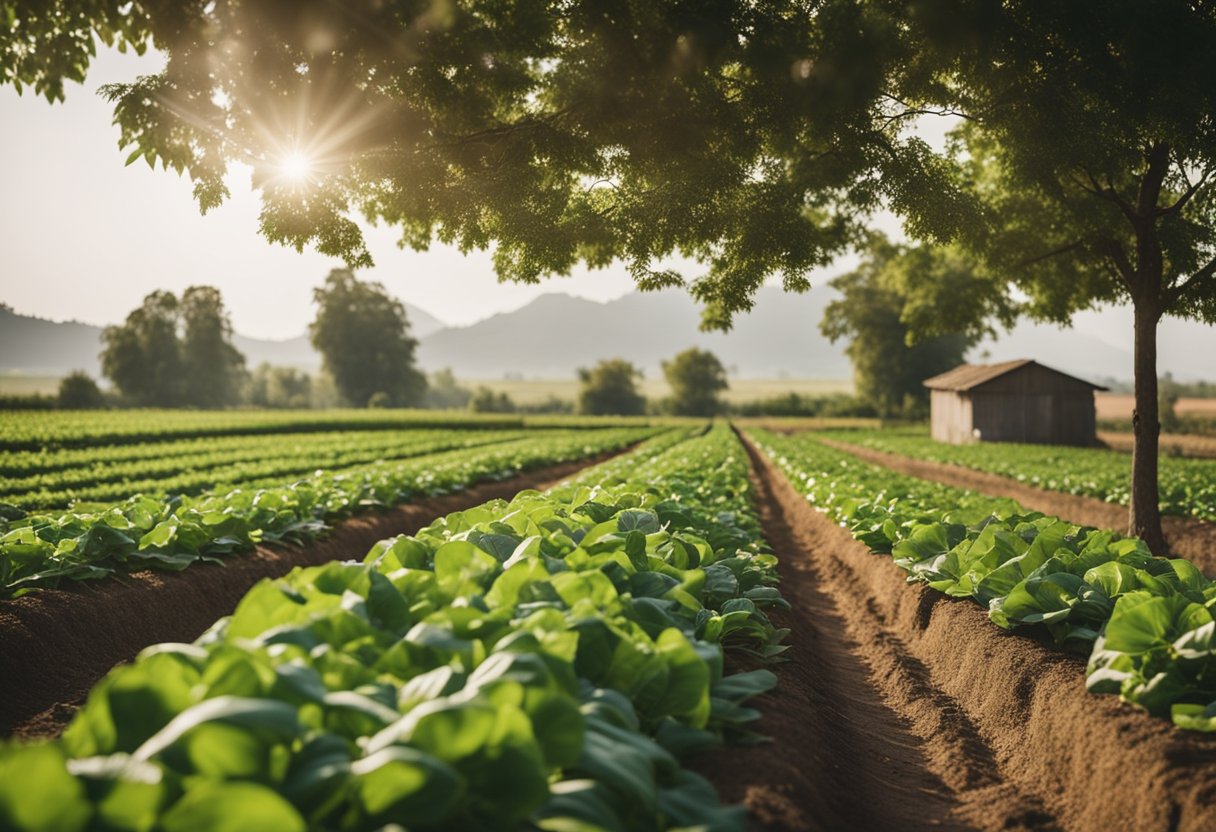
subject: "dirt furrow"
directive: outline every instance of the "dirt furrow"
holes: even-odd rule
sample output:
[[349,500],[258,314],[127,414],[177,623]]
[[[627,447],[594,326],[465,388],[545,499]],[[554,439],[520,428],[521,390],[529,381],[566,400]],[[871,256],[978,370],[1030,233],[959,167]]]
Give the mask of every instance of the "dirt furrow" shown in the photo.
[[303,546],[260,546],[252,553],[229,557],[222,565],[198,564],[178,573],[150,571],[51,590],[40,590],[0,605],[0,736],[53,736],[62,730],[91,687],[115,665],[132,659],[142,648],[161,642],[191,642],[222,616],[230,614],[242,596],[259,580],[282,576],[294,568],[363,556],[374,543],[389,536],[416,532],[440,516],[498,498],[509,499],[523,489],[551,487],[584,468],[617,455],[610,452],[591,459],[542,468],[501,481],[480,484],[459,493],[424,500],[342,522],[326,537]]
[[[1110,529],[1125,530],[1128,524],[1128,510],[1125,506],[1105,502],[1094,498],[1048,491],[1001,476],[956,465],[927,461],[879,451],[847,443],[823,439],[826,445],[851,454],[865,461],[911,476],[998,497],[1011,497],[1027,508],[1062,518],[1072,523]],[[1210,576],[1216,574],[1216,524],[1188,517],[1163,516],[1163,528],[1172,556],[1188,558]]]
[[762,829],[886,829],[951,828],[1087,832],[1127,829],[1195,832],[1216,829],[1216,738],[1186,732],[1120,704],[1115,697],[1090,695],[1084,689],[1083,662],[1035,639],[998,630],[977,605],[910,584],[889,558],[875,555],[807,503],[776,468],[749,445],[766,534],[781,560],[782,590],[796,611],[782,623],[793,628],[791,663],[779,668],[780,686],[758,706],[766,713],[759,729],[775,739],[765,747],[723,752],[713,779],[726,796],[748,803]]

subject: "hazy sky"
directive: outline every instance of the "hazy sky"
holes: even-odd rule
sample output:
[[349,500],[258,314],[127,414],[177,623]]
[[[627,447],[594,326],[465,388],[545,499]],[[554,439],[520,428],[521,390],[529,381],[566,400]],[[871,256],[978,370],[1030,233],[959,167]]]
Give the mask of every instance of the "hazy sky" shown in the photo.
[[[142,160],[126,168],[110,106],[95,93],[99,85],[157,71],[162,59],[151,54],[143,58],[108,51],[95,62],[84,86],[69,86],[66,103],[52,106],[29,91],[19,97],[11,86],[0,87],[0,243],[0,299],[22,313],[101,324],[119,322],[152,289],[180,290],[202,282],[221,288],[238,331],[251,336],[279,338],[301,334],[312,317],[311,291],[338,262],[313,251],[300,252],[267,242],[257,233],[258,198],[250,188],[248,170],[234,170],[229,182],[233,198],[204,218],[193,202],[189,180],[163,170],[151,171]],[[452,324],[470,323],[497,312],[518,308],[541,293],[559,291],[600,300],[616,298],[634,288],[623,268],[580,273],[534,286],[496,283],[487,252],[466,256],[440,245],[424,253],[399,250],[392,228],[370,228],[367,239],[377,265],[359,276],[383,282],[391,292]]]

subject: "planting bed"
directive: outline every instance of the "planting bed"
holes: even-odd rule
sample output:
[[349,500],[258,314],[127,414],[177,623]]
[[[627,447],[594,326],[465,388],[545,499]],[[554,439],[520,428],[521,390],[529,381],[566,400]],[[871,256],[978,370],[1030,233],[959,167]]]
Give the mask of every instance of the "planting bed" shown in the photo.
[[[1075,523],[1100,528],[1125,529],[1128,521],[1127,507],[1094,498],[1046,490],[999,475],[957,465],[920,459],[884,452],[854,444],[825,438],[823,443],[854,455],[860,459],[909,475],[955,487],[968,489],[993,496],[1014,499],[1027,508],[1057,516]],[[1172,554],[1189,559],[1211,576],[1216,576],[1216,523],[1189,517],[1164,515],[1162,519],[1163,529]]]
[[179,573],[146,571],[96,584],[77,584],[62,590],[42,590],[0,604],[0,699],[6,706],[0,713],[0,734],[29,737],[54,735],[60,732],[89,688],[114,665],[129,660],[151,643],[192,641],[221,616],[229,614],[248,589],[263,578],[280,577],[296,567],[344,559],[367,550],[374,542],[392,535],[413,533],[437,517],[494,499],[508,498],[526,488],[548,488],[579,470],[616,454],[611,453],[590,459],[550,466],[497,482],[484,483],[454,494],[431,498],[342,522],[328,537],[301,545],[259,546],[253,553],[215,565],[203,564]]
[[771,462],[752,449],[766,534],[781,554],[782,589],[796,612],[794,645],[777,689],[762,699],[758,729],[775,737],[772,745],[731,752],[713,767],[725,798],[745,800],[763,829],[854,829],[1113,830],[1208,830],[1216,828],[1216,737],[1184,731],[1084,688],[1084,662],[1036,638],[997,630],[979,607],[906,582],[906,575],[888,557],[872,554],[846,531],[810,506]]

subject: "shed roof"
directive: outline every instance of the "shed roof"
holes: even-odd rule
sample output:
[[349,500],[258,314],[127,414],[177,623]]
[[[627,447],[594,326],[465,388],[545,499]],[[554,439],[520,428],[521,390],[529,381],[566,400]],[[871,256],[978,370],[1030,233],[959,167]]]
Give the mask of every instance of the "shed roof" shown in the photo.
[[969,391],[1007,374],[1035,364],[1045,370],[1096,390],[1106,390],[1107,388],[1070,375],[1038,363],[1029,359],[1016,360],[986,365],[965,364],[934,377],[925,380],[922,385],[931,389],[953,391]]

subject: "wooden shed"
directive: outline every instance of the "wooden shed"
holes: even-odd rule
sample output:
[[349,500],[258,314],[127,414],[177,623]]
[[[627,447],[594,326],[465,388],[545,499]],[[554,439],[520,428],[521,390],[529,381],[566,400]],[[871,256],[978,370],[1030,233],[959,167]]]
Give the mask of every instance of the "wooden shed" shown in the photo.
[[923,382],[931,391],[931,432],[934,439],[955,444],[986,441],[1074,445],[1093,445],[1096,440],[1094,392],[1105,388],[1042,365],[1032,360],[1024,359],[988,365],[963,365]]

